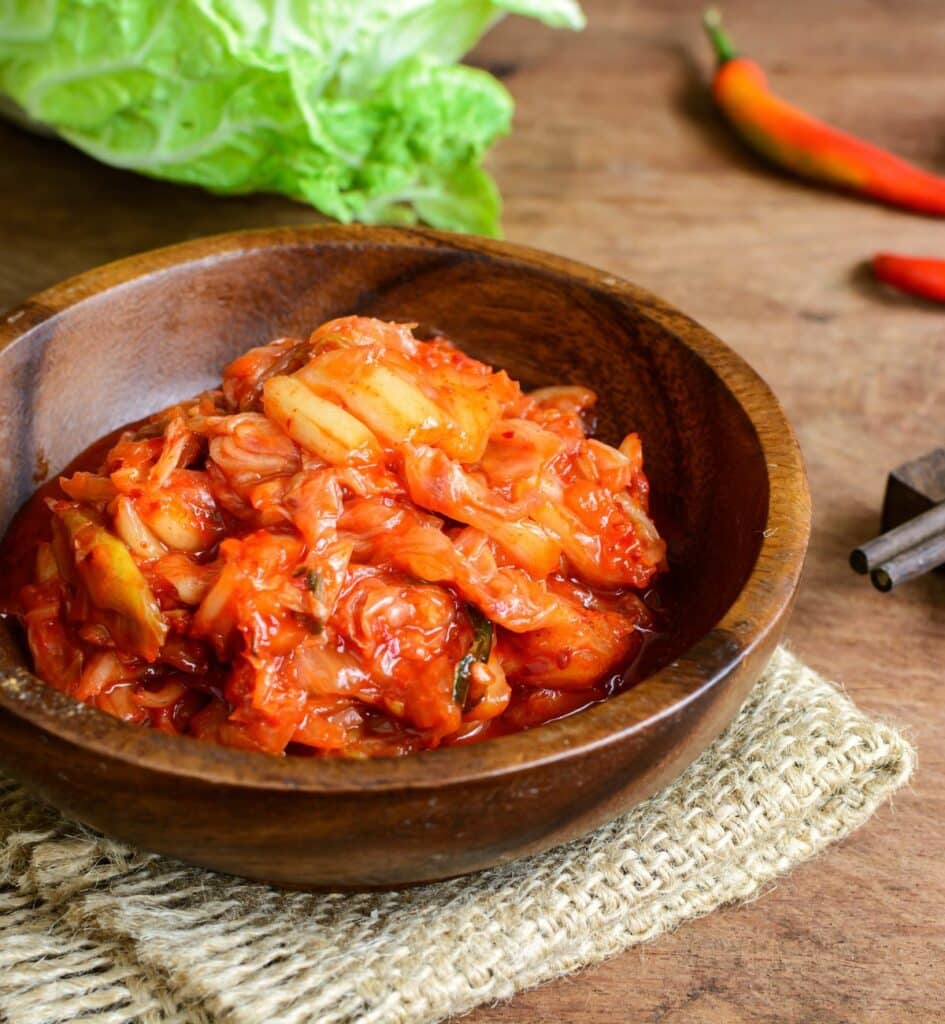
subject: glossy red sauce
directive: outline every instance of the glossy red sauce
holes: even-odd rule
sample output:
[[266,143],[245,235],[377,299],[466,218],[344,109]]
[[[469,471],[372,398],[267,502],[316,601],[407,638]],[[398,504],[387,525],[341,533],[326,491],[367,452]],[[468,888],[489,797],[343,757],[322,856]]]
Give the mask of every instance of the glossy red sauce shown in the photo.
[[665,630],[665,617],[650,594],[666,551],[647,516],[647,488],[639,442],[631,434],[618,451],[586,437],[593,393],[578,387],[525,395],[509,378],[464,355],[443,339],[419,342],[407,328],[356,317],[325,324],[306,342],[289,338],[247,353],[224,370],[223,387],[97,441],[57,479],[44,484],[17,515],[0,548],[0,610],[22,624],[35,669],[49,684],[132,723],[232,746],[309,756],[386,756],[505,735],[573,714],[633,684],[651,641]]

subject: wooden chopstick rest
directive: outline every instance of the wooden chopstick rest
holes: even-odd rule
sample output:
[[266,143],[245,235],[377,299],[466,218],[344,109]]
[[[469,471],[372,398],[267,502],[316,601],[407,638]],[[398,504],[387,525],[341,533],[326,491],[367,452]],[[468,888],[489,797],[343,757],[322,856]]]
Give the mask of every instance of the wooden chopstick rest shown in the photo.
[[882,516],[882,528],[886,532],[850,552],[850,565],[857,573],[868,574],[877,589],[886,592],[903,583],[945,565],[945,449],[937,449],[898,467],[888,476]]

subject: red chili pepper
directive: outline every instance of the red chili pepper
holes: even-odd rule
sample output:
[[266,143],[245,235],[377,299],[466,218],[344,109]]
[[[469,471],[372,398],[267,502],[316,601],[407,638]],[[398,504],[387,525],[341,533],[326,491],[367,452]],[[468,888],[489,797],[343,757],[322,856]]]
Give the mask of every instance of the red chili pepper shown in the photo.
[[888,253],[879,253],[872,258],[872,269],[877,279],[905,292],[939,302],[945,302],[945,259],[922,258]]
[[713,82],[713,94],[718,105],[736,130],[751,147],[774,163],[801,176],[857,192],[891,204],[931,214],[945,215],[945,179],[926,172],[884,150],[831,127],[792,106],[771,93],[763,69],[753,61],[738,56],[730,39],[724,31],[717,11],[709,8],[704,15],[705,26],[720,63]]

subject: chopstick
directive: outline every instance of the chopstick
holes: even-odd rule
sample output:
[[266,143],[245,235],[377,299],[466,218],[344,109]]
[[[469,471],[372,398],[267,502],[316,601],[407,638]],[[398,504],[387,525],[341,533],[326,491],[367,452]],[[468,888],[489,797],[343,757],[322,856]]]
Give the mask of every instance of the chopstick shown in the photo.
[[857,573],[868,574],[877,589],[886,592],[945,563],[945,501],[855,549],[850,556],[850,565]]
[[932,570],[945,563],[945,534],[939,534],[891,558],[871,571],[870,578],[876,588],[883,592],[887,592],[902,583],[907,582]]

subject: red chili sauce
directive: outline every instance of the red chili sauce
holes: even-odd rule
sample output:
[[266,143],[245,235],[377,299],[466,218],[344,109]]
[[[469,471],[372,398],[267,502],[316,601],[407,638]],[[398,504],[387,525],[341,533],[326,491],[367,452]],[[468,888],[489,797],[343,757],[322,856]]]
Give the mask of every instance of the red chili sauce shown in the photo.
[[465,355],[443,338],[421,341],[406,326],[351,316],[319,327],[308,340],[282,339],[247,353],[225,368],[221,387],[102,439],[81,455],[59,479],[45,483],[17,515],[0,549],[0,611],[21,623],[36,673],[48,684],[128,722],[235,747],[312,756],[388,756],[504,735],[572,714],[632,684],[644,648],[662,627],[649,595],[665,564],[665,547],[650,519],[640,440],[632,433],[616,449],[586,435],[594,394],[583,387],[548,388],[526,394],[507,376]]

